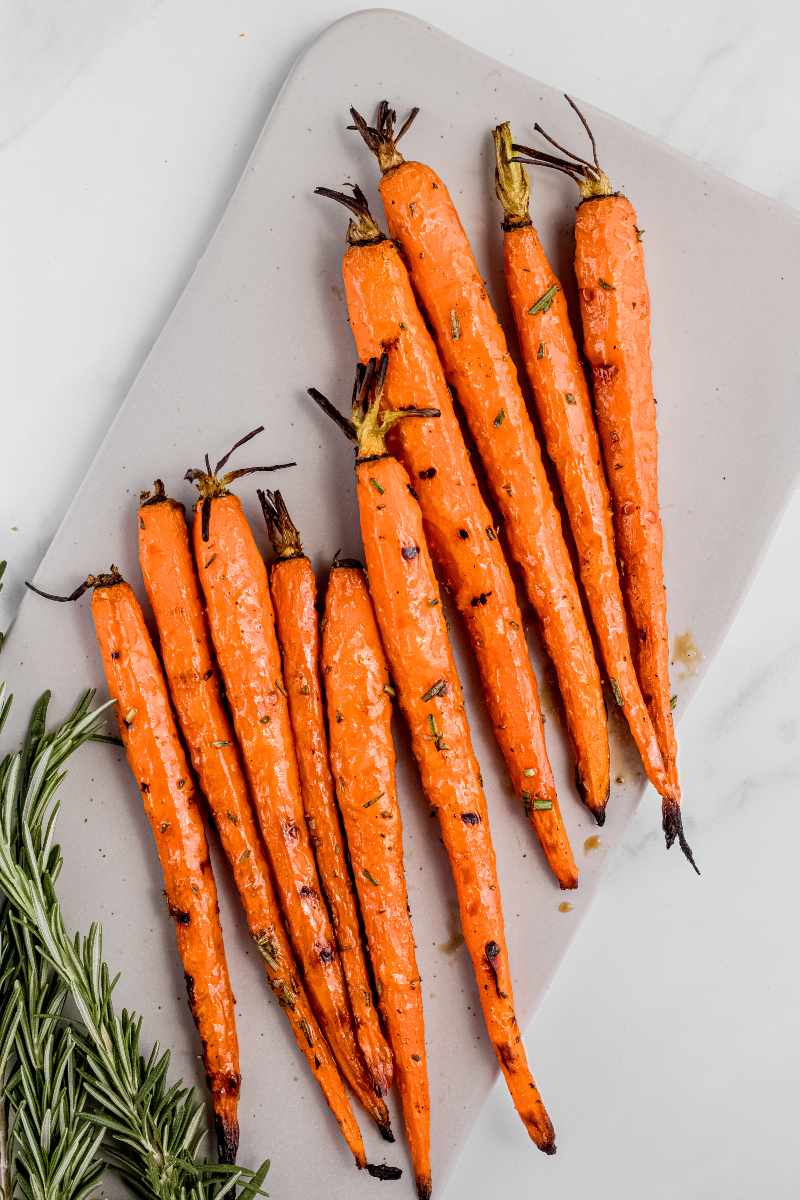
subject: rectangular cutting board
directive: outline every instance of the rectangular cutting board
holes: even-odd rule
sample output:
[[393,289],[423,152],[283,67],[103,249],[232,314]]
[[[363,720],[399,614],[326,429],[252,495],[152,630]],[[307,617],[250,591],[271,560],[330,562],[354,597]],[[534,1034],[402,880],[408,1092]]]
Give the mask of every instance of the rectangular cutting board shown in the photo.
[[[279,481],[317,567],[323,571],[336,550],[359,554],[350,447],[304,397],[310,383],[347,403],[354,360],[339,278],[346,215],[312,193],[314,185],[361,181],[380,217],[374,163],[356,135],[346,130],[350,103],[369,114],[385,94],[403,115],[414,103],[422,110],[402,149],[438,168],[452,191],[501,316],[507,318],[501,270],[500,214],[493,193],[491,126],[506,118],[527,138],[534,118],[571,146],[581,133],[560,95],[404,14],[371,10],[333,25],[299,60],[285,84],[215,235],[113,424],[36,577],[40,586],[61,591],[115,560],[142,594],[136,560],[135,507],[137,493],[159,475],[180,499],[192,501],[182,474],[263,421],[267,431],[245,454],[264,461],[298,460]],[[645,242],[654,316],[654,347],[671,631],[691,631],[705,658],[696,676],[673,679],[681,714],[733,615],[794,481],[800,447],[796,298],[800,290],[800,229],[796,215],[694,163],[608,116],[588,109],[605,168],[637,205]],[[116,999],[144,1014],[146,1048],[154,1036],[174,1049],[173,1069],[203,1085],[157,862],[136,791],[118,751],[95,745],[72,762],[58,833],[67,858],[61,886],[69,926],[85,929],[95,917],[105,924],[107,957],[123,973]],[[357,1174],[267,988],[214,845],[227,945],[238,1002],[243,1069],[241,1162],[273,1157],[268,1190],[281,1200],[342,1200],[375,1194],[381,1185]],[[455,901],[442,848],[398,728],[408,879],[423,979],[431,1082],[434,1185],[439,1192],[495,1075],[465,950],[454,947]],[[581,851],[594,826],[576,799],[561,721],[533,630],[531,640],[548,716],[547,735],[566,819],[582,871],[569,916],[557,910],[562,897],[544,867],[491,740],[472,668],[454,622],[454,634],[477,749],[485,777],[504,899],[520,1021],[530,1018],[596,890],[604,856]],[[58,608],[29,595],[23,604],[4,659],[17,695],[16,729],[39,691],[52,686],[61,713],[85,684],[104,689],[86,603]],[[575,189],[567,178],[538,171],[533,178],[534,217],[558,272],[569,283]],[[645,789],[624,729],[613,715],[614,784],[602,843],[611,850]],[[363,1120],[370,1158],[408,1166],[397,1111],[398,1145],[384,1147]],[[692,877],[675,852],[675,887],[713,886]],[[251,480],[238,489],[261,537]],[[391,1195],[412,1195],[409,1171]],[[656,828],[660,811],[653,791],[647,796]],[[538,1047],[528,1044],[535,1072]],[[549,1080],[538,1078],[546,1101]]]

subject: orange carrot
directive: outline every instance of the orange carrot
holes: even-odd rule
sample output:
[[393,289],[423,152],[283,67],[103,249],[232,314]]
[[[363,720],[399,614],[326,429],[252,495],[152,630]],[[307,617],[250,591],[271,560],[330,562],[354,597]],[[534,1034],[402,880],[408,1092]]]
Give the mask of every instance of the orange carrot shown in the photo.
[[404,873],[401,815],[396,790],[389,675],[362,568],[343,559],[333,564],[326,593],[322,659],[330,734],[331,761],[382,1011],[395,1057],[398,1085],[419,1200],[428,1200],[431,1194],[430,1113],[422,996]]
[[363,192],[355,187],[352,196],[319,188],[320,193],[340,201],[355,213],[348,230],[343,272],[349,319],[359,358],[364,363],[388,346],[389,363],[383,402],[392,410],[433,405],[441,414],[437,420],[402,422],[393,429],[389,443],[414,482],[432,555],[464,621],[477,662],[491,721],[516,793],[562,888],[577,887],[578,872],[563,823],[544,737],[542,712],[514,584],[490,513],[482,497],[460,429],[436,349],[417,306],[406,268],[395,245],[384,237],[371,216]]
[[319,625],[316,607],[316,578],[280,492],[258,492],[276,558],[270,570],[270,585],[296,751],[306,820],[322,885],[327,900],[350,999],[358,1043],[378,1094],[386,1095],[392,1086],[393,1058],[381,1031],[363,951],[357,906],[348,868],[329,762],[322,693],[319,674]]
[[577,764],[576,779],[581,795],[599,823],[603,823],[609,788],[609,754],[606,715],[599,672],[572,566],[535,433],[500,326],[456,210],[443,182],[428,165],[404,161],[396,147],[410,120],[394,135],[395,115],[385,101],[380,105],[377,128],[370,128],[359,114],[351,110],[356,126],[377,157],[383,174],[380,186],[390,232],[404,254],[414,288],[432,328],[448,381],[454,390],[480,454],[512,554],[521,568],[528,596],[539,617],[543,639],[557,675]]
[[236,742],[224,705],[194,564],[183,507],[165,496],[162,482],[157,480],[153,494],[143,500],[138,513],[140,565],[157,626],[165,671],[181,730],[232,870],[251,935],[263,959],[268,981],[289,1023],[296,1042],[318,1082],[359,1168],[365,1165],[364,1145],[337,1067],[310,1006],[281,919]]
[[377,621],[427,798],[437,815],[458,896],[462,932],[472,961],[487,1030],[516,1107],[533,1141],[548,1154],[555,1151],[554,1131],[528,1067],[515,1012],[495,856],[489,829],[488,812],[442,609],[439,590],[424,537],[421,513],[404,468],[386,452],[385,434],[399,419],[434,415],[427,409],[380,413],[387,360],[385,355],[376,376],[373,363],[361,370],[353,402],[353,421],[347,421],[315,390],[311,394],[357,443],[356,486],[369,583]]
[[[639,683],[653,722],[671,791],[662,801],[663,826],[668,848],[677,840],[692,865],[698,870],[683,832],[677,765],[677,748],[670,699],[669,648],[663,563],[663,534],[658,495],[658,444],[650,342],[650,301],[645,272],[642,238],[633,204],[614,189],[598,162],[596,146],[587,122],[574,103],[566,97],[589,135],[594,159],[591,163],[568,152],[569,159],[515,145],[529,160],[565,172],[577,182],[582,199],[577,211],[575,264],[583,326],[585,354],[591,368],[599,432],[613,504],[617,546],[620,555]],[[537,124],[536,129],[560,150],[564,151]]]
[[190,470],[186,476],[198,486],[200,497],[195,510],[193,541],[195,561],[205,599],[209,625],[252,795],[288,931],[321,1026],[346,1081],[388,1141],[392,1137],[385,1102],[376,1095],[356,1042],[342,969],[305,822],[298,769],[265,566],[238,499],[229,492],[229,483],[245,472],[241,470],[219,475],[228,458],[226,454],[214,470]]
[[139,604],[132,590],[113,565],[109,573],[90,577],[68,597],[57,597],[28,587],[51,600],[75,600],[92,588],[91,610],[109,694],[115,702],[119,731],[152,831],[161,864],[169,913],[174,921],[179,954],[182,961],[190,1007],[201,1040],[204,1066],[215,1114],[219,1159],[226,1164],[235,1162],[239,1138],[237,1111],[241,1077],[235,1017],[235,1004],[226,961],[218,909],[217,892],[195,786],[174,719],[164,677]]
[[504,210],[504,253],[505,277],[525,367],[531,384],[548,451],[558,476],[576,547],[581,579],[614,698],[623,711],[650,781],[663,796],[669,792],[657,738],[640,690],[628,636],[627,621],[617,567],[611,510],[588,388],[570,324],[565,297],[551,267],[529,215],[529,184],[523,167],[512,158],[511,128],[507,123],[494,129],[496,156],[496,190]]

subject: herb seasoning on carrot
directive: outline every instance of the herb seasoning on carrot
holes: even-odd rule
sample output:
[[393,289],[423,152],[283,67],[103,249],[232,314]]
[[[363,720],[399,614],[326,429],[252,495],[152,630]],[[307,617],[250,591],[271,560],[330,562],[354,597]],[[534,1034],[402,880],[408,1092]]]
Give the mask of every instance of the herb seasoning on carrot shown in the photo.
[[141,608],[132,589],[112,565],[110,573],[90,577],[68,597],[55,597],[27,585],[47,599],[76,600],[88,589],[92,590],[91,610],[109,693],[116,705],[120,736],[152,830],[163,872],[165,894],[183,966],[190,1008],[202,1042],[203,1060],[214,1111],[220,1162],[235,1162],[239,1137],[237,1111],[241,1077],[234,1001],[224,949],[216,889],[194,783],[172,712],[167,687]]
[[192,546],[205,601],[213,644],[229,701],[251,791],[287,927],[317,1017],[346,1081],[386,1138],[392,1139],[386,1103],[375,1094],[355,1039],[342,969],[328,912],[323,897],[303,811],[301,789],[266,568],[238,499],[228,490],[232,480],[255,469],[248,468],[221,474],[230,452],[211,470],[189,470],[186,478],[195,483],[200,494],[195,511]]
[[144,496],[138,512],[139,557],[145,585],[157,625],[165,671],[182,733],[233,873],[250,932],[260,952],[269,983],[291,1027],[296,1042],[318,1082],[359,1167],[365,1166],[364,1145],[337,1067],[310,1006],[282,922],[239,753],[223,700],[192,554],[183,506],[165,495],[162,482],[157,480],[152,494]]
[[511,130],[507,122],[494,130],[496,157],[496,190],[504,211],[504,256],[505,278],[525,366],[531,384],[550,457],[556,468],[577,551],[580,577],[616,703],[622,707],[649,779],[662,795],[670,794],[656,735],[639,687],[627,629],[627,620],[617,567],[610,502],[588,388],[570,324],[566,302],[529,215],[529,183],[523,167],[513,159]]
[[270,569],[270,587],[283,663],[283,672],[297,756],[305,815],[323,889],[328,903],[351,1006],[358,1043],[379,1096],[389,1092],[392,1080],[392,1055],[380,1029],[362,945],[358,911],[349,872],[330,769],[319,668],[319,624],[316,607],[317,593],[315,576],[280,492],[258,492],[276,558]]
[[[372,218],[364,194],[356,186],[351,196],[321,188],[316,191],[344,203],[353,213],[348,230],[343,272],[350,325],[360,360],[364,363],[388,346],[389,362],[383,398],[386,407],[396,410],[431,404],[441,412],[438,419],[398,423],[389,441],[414,483],[431,552],[466,626],[476,659],[492,724],[523,811],[538,836],[549,864],[563,889],[577,886],[578,873],[562,818],[546,747],[539,697],[513,581],[491,515],[483,499],[458,422],[436,349],[414,298],[408,273],[395,245],[385,238]],[[494,422],[501,424],[505,415],[501,409]]]
[[581,196],[575,227],[575,260],[586,357],[591,368],[599,432],[613,504],[617,546],[621,561],[639,683],[654,726],[672,795],[662,800],[663,827],[668,848],[677,839],[689,862],[698,870],[683,832],[677,765],[677,748],[670,699],[668,630],[663,565],[663,534],[658,495],[658,444],[650,340],[650,301],[645,272],[644,253],[635,209],[628,199],[616,191],[599,165],[594,138],[586,120],[572,100],[566,97],[587,131],[592,149],[592,162],[564,150],[537,125],[536,129],[567,158],[521,146],[513,146],[526,160],[564,172],[577,183]]
[[435,415],[428,409],[380,413],[387,359],[384,355],[376,374],[374,362],[358,371],[351,422],[313,388],[311,394],[357,444],[356,487],[369,584],[378,624],[426,794],[437,816],[456,887],[463,933],[471,958],[488,1033],[516,1107],[533,1141],[548,1154],[555,1151],[554,1131],[529,1070],[514,1010],[510,969],[493,844],[489,831],[488,812],[433,569],[425,540],[420,510],[403,466],[386,452],[385,435],[398,420]]
[[609,748],[601,679],[572,566],[535,433],[500,326],[451,197],[439,176],[428,165],[405,161],[396,146],[411,118],[394,134],[395,115],[386,101],[380,104],[376,128],[371,128],[355,110],[351,110],[355,125],[378,160],[382,175],[380,186],[390,231],[404,253],[414,289],[431,325],[448,379],[467,419],[504,525],[511,553],[521,568],[528,596],[537,613],[545,645],[556,671],[576,760],[578,790],[599,824],[603,822],[609,787]]
[[344,560],[333,563],[326,594],[322,660],[329,719],[331,761],[384,1021],[395,1057],[397,1080],[419,1199],[427,1200],[431,1193],[430,1112],[422,996],[404,873],[401,816],[397,797],[389,675],[362,567]]

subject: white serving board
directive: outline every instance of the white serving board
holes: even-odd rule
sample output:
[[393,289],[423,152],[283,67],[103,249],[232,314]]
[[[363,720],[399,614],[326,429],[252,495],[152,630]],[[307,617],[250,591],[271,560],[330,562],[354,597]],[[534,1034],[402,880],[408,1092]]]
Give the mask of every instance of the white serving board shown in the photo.
[[[332,25],[293,67],[219,228],[129,394],[42,564],[36,581],[50,590],[68,590],[86,574],[117,562],[139,591],[134,514],[137,492],[161,475],[175,496],[191,501],[182,473],[262,421],[268,430],[244,455],[268,462],[296,458],[300,466],[279,481],[320,571],[337,549],[359,553],[350,446],[303,397],[312,382],[345,402],[354,361],[339,279],[346,214],[313,194],[314,185],[361,181],[380,216],[374,163],[346,122],[351,102],[368,114],[385,94],[403,114],[414,103],[423,109],[402,149],[438,167],[452,191],[501,314],[506,315],[489,129],[509,118],[521,139],[537,118],[567,145],[577,142],[577,124],[558,94],[406,15],[372,10]],[[697,675],[673,680],[681,713],[724,634],[795,480],[800,448],[796,298],[800,290],[800,225],[794,213],[709,171],[608,116],[588,109],[605,167],[636,203],[643,228],[652,301],[671,629],[692,632],[705,657]],[[111,965],[124,971],[116,999],[144,1014],[146,1048],[154,1036],[172,1047],[174,1071],[203,1083],[156,859],[135,789],[117,750],[98,745],[84,750],[71,766],[58,833],[67,859],[61,887],[68,923],[80,929],[101,918]],[[215,853],[229,958],[238,1000],[243,1069],[241,1162],[272,1156],[269,1192],[281,1200],[341,1200],[373,1194],[383,1186],[357,1173],[264,985],[258,955],[251,951],[220,855]],[[454,896],[442,849],[402,743],[400,781],[406,832],[408,881],[424,984],[431,1084],[434,1187],[439,1192],[495,1075],[465,950],[443,951],[454,929]],[[550,700],[547,733],[565,816],[582,873],[569,915],[510,792],[485,722],[473,672],[458,643],[459,659],[491,810],[521,1023],[532,1015],[596,890],[605,854],[584,854],[582,841],[597,830],[576,799],[559,718]],[[85,684],[104,689],[86,604],[58,607],[27,597],[3,657],[18,699],[13,730],[18,729],[34,695],[51,686],[61,713]],[[534,218],[564,282],[569,282],[574,189],[568,179],[539,171],[534,174]],[[602,845],[612,849],[644,790],[624,732],[614,717],[614,777]],[[397,1113],[398,1144],[385,1147],[362,1121],[370,1157],[408,1166]],[[675,887],[713,887],[694,877],[675,851]],[[239,490],[260,531],[252,480]],[[412,1196],[410,1172],[389,1194]],[[657,827],[658,802],[651,790],[647,798]],[[538,1078],[546,1101],[549,1080]]]

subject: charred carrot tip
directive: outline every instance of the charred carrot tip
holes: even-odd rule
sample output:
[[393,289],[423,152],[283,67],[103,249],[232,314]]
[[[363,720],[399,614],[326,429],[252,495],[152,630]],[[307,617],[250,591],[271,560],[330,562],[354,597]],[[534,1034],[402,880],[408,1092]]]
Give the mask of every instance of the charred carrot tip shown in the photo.
[[239,1145],[239,1127],[237,1122],[228,1120],[222,1117],[216,1117],[215,1122],[218,1150],[218,1159],[221,1164],[235,1164]]
[[432,1183],[430,1175],[416,1178],[416,1185],[418,1200],[430,1200],[432,1192]]
[[667,849],[671,848],[676,839],[684,855],[698,876],[701,874],[684,833],[680,806],[676,800],[665,799],[662,804],[662,823]]
[[378,1129],[383,1140],[390,1143],[394,1143],[395,1139],[388,1116],[386,1122],[376,1122]]
[[606,806],[605,804],[600,808],[596,808],[591,810],[597,824],[600,827],[604,826],[606,818]]
[[402,1169],[398,1167],[392,1166],[385,1164],[379,1164],[365,1163],[366,1169],[369,1175],[382,1181],[387,1181],[396,1180],[402,1177]]

